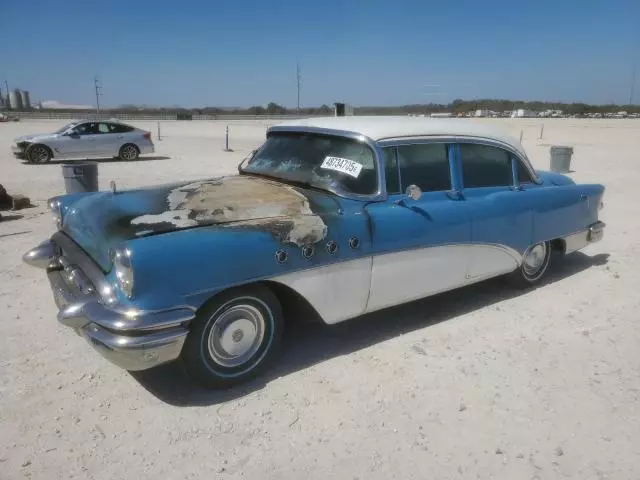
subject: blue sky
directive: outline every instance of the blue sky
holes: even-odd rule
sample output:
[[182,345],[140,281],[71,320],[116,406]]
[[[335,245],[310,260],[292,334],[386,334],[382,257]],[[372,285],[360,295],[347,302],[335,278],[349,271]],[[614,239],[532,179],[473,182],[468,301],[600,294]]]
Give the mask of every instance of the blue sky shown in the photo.
[[295,63],[299,61],[302,68],[301,104],[310,106],[344,100],[355,105],[392,105],[450,101],[456,98],[486,98],[627,103],[629,96],[633,60],[638,62],[635,103],[640,103],[640,0],[394,0],[384,1],[326,0],[314,2],[299,0],[185,0],[177,3],[160,0],[63,0],[3,0],[0,21],[3,42],[0,81],[8,80],[10,86],[30,90],[33,100],[56,100],[66,103],[94,104],[93,77],[98,74],[104,86],[103,103],[108,106],[131,103],[161,106],[251,106],[275,102],[291,107],[296,103]]

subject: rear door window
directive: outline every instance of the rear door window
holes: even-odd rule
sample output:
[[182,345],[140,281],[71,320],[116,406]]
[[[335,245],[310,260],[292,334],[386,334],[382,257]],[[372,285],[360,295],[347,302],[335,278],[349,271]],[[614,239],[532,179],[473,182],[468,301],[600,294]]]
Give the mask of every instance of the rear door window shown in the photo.
[[411,185],[417,185],[423,192],[440,191],[446,191],[451,189],[451,180],[447,144],[443,143],[424,143],[426,144],[403,145],[397,147],[397,160],[399,165],[401,185],[402,192],[406,191],[407,187]]
[[511,186],[513,182],[511,164],[511,156],[509,152],[497,147],[486,145],[468,143],[470,144],[460,144],[460,153],[462,166],[463,180],[464,188],[491,187]]

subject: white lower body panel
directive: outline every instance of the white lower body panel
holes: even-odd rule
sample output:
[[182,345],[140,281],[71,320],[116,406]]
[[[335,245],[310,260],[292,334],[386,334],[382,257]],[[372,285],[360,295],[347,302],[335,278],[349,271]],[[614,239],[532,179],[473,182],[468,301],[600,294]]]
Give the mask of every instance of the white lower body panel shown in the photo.
[[374,257],[373,261],[370,296],[366,309],[369,312],[414,300],[456,288],[488,278],[511,272],[519,265],[520,255],[514,250],[498,245],[484,245],[465,244],[430,247],[406,251]]
[[481,245],[466,244],[437,246],[378,255],[305,270],[275,277],[269,280],[288,286],[301,295],[314,307],[325,323],[334,324],[360,315],[450,290],[513,271],[521,262],[521,257],[515,250],[498,245]]
[[296,272],[275,277],[270,280],[290,287],[305,298],[318,313],[326,324],[334,324],[358,316],[364,313],[369,295],[372,256],[362,258]]

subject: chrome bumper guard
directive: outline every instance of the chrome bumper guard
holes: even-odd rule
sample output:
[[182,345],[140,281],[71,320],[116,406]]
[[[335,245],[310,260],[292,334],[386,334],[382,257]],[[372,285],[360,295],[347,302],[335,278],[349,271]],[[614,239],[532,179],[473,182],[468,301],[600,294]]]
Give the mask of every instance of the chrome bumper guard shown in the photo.
[[87,289],[85,284],[78,288],[76,279],[72,277],[61,266],[54,254],[56,246],[48,241],[29,251],[22,257],[26,263],[46,269],[56,305],[60,308],[57,317],[59,322],[73,329],[86,340],[107,359],[116,365],[127,370],[145,370],[179,358],[188,330],[185,325],[196,316],[190,308],[180,308],[151,312],[147,311],[125,310],[119,305],[106,305],[100,301],[93,288]]

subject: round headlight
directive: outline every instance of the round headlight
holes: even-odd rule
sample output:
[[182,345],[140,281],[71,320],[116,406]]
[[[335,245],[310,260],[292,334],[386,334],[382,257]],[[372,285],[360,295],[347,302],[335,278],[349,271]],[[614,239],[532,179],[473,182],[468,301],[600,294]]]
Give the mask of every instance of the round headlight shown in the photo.
[[131,262],[131,251],[127,249],[117,249],[112,251],[113,266],[115,273],[116,283],[118,287],[128,298],[132,298],[133,296],[134,277]]
[[60,207],[61,207],[60,201],[56,199],[49,200],[49,207],[53,218],[57,228],[60,229],[62,226],[62,216]]

